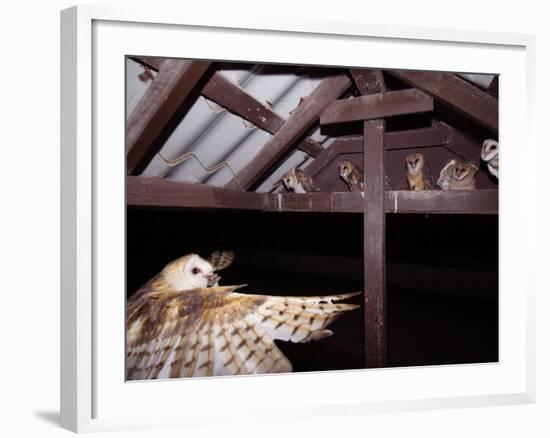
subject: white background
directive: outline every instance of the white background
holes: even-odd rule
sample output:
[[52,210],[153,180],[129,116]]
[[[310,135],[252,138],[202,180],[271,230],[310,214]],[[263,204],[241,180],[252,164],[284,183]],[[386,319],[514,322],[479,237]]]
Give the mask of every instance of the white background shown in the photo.
[[[2,62],[0,68],[0,91],[2,169],[0,173],[2,194],[0,237],[2,287],[1,291],[0,324],[2,336],[0,403],[0,426],[3,436],[52,436],[70,433],[58,429],[59,343],[59,10],[73,4],[62,0],[43,2],[33,0],[4,6],[1,17]],[[548,196],[539,189],[538,213],[539,230],[538,253],[531,256],[541,275],[537,278],[538,336],[538,400],[537,405],[374,415],[364,417],[324,418],[290,422],[282,419],[275,424],[243,424],[223,428],[223,434],[230,436],[331,436],[349,434],[364,436],[388,436],[413,435],[454,437],[491,435],[512,436],[544,436],[550,432],[550,386],[548,379],[549,324],[545,319],[546,309],[550,309],[548,280],[543,278],[548,265],[548,208],[543,208]],[[285,1],[269,2],[219,1],[201,2],[165,1],[153,1],[95,2],[99,4],[200,7],[230,16],[236,14],[291,16],[298,18],[370,22],[511,32],[537,33],[537,124],[540,128],[538,157],[533,157],[533,166],[538,165],[539,188],[543,186],[543,164],[550,155],[542,134],[548,107],[543,102],[550,97],[548,88],[550,41],[547,12],[533,0],[517,3],[466,1],[452,3],[431,1],[399,1],[372,3],[339,0],[333,3]],[[200,429],[113,433],[108,436],[219,436],[222,431],[209,427]]]

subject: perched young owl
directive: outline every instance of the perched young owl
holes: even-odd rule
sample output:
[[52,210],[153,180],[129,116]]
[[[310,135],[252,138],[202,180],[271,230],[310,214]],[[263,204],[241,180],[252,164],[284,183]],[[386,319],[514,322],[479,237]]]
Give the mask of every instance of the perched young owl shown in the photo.
[[498,178],[499,176],[499,145],[497,141],[490,139],[488,139],[483,142],[481,152],[481,158],[487,165],[489,172],[494,176]]
[[471,190],[475,189],[475,177],[479,168],[472,163],[455,159],[450,159],[442,169],[438,178],[437,185],[443,190]]
[[356,192],[363,191],[364,182],[363,181],[363,174],[360,168],[352,162],[348,160],[344,160],[340,162],[338,167],[339,175],[344,181],[348,187],[351,192]]
[[[340,162],[338,167],[339,175],[346,183],[348,187],[351,192],[359,192],[364,191],[364,186],[363,173],[361,169],[352,162],[348,160],[344,160]],[[391,184],[388,176],[385,174],[384,176],[385,190],[391,190]]]
[[306,173],[301,169],[293,168],[283,176],[281,180],[288,191],[292,191],[296,193],[302,193],[313,192],[318,191],[312,180],[311,176]]
[[407,156],[406,159],[407,181],[410,189],[416,191],[429,190],[434,189],[431,180],[431,174],[427,165],[427,163],[423,155],[419,153],[414,153]]
[[288,372],[292,371],[292,365],[275,344],[274,339],[295,342],[307,342],[322,339],[334,333],[326,327],[342,314],[360,306],[338,302],[359,293],[304,297],[289,297],[235,293],[241,286],[209,286],[219,279],[212,264],[195,254],[189,254],[170,263],[157,275],[129,299],[127,309],[127,354],[126,367],[127,379],[132,380],[202,376]]

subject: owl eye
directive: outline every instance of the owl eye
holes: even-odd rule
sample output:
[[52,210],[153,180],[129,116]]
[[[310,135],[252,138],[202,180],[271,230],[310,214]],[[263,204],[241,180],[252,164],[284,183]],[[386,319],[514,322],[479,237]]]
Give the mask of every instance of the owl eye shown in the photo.
[[490,148],[490,150],[495,150],[496,148],[496,146],[495,145],[491,145]]
[[191,272],[192,272],[192,274],[196,275],[200,273],[201,271],[200,269],[195,267],[196,268],[193,268]]

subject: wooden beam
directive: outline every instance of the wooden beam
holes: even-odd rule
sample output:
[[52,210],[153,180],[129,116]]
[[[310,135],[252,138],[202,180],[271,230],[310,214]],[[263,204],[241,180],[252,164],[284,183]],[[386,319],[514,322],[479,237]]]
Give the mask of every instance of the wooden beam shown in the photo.
[[[238,191],[205,185],[176,182],[162,178],[126,176],[127,202],[128,206],[177,208],[230,209],[255,210],[269,212],[315,212],[364,213],[364,199],[361,192],[326,192],[301,194],[287,193],[273,194]],[[407,191],[387,191],[385,195],[384,208],[386,213],[478,214],[498,214],[498,190],[450,191],[437,190],[419,192]]]
[[461,158],[472,162],[479,165],[481,150],[481,144],[476,142],[459,131],[441,122],[439,125],[446,127],[449,131],[449,141],[446,146],[446,148]]
[[276,163],[294,144],[302,136],[309,130],[318,119],[322,111],[339,97],[351,84],[350,78],[343,74],[325,78],[309,96],[296,109],[284,124],[247,165],[227,184],[227,188],[245,190],[255,185],[270,167]]
[[309,164],[305,170],[310,176],[314,177],[320,173],[325,168],[338,156],[347,153],[363,153],[363,142],[362,137],[350,137],[337,140],[323,151],[314,161]]
[[167,58],[156,57],[146,56],[129,56],[129,58],[158,72],[161,68],[164,63],[167,59]]
[[196,84],[210,66],[209,62],[200,61],[170,60],[164,62],[161,69],[127,120],[126,135],[127,159],[127,173],[133,173],[138,169],[145,157],[150,156],[155,141]]
[[[412,149],[439,146],[449,144],[450,131],[448,126],[437,123],[433,127],[391,132],[386,132],[385,137],[385,150]],[[339,155],[354,153],[363,153],[363,137],[357,136],[355,137],[342,138],[337,140],[323,151],[305,170],[312,176],[316,176]]]
[[387,132],[385,138],[385,150],[411,149],[418,148],[431,147],[444,145],[449,143],[449,138],[450,132],[447,126],[438,124],[433,126],[433,127],[402,131]]
[[410,89],[374,94],[336,101],[321,114],[320,121],[321,125],[355,121],[379,119],[385,117],[433,111],[433,99],[421,91],[414,89]]
[[387,71],[405,82],[427,93],[435,99],[452,108],[494,133],[498,133],[498,100],[473,85],[453,74],[447,73],[426,72],[399,70]]
[[400,191],[390,191],[386,193],[385,208],[387,213],[420,213],[443,214],[498,214],[498,189],[490,189],[486,190],[456,191],[430,190],[432,191],[418,191],[418,192],[406,190]]
[[[216,72],[201,90],[201,94],[207,98],[217,103],[229,111],[250,122],[256,126],[272,134],[276,133],[286,121],[268,106],[264,104],[248,93],[242,87],[226,78],[220,72]],[[309,138],[298,144],[297,148],[305,152],[314,157],[318,156],[323,151],[323,147],[317,142]]]
[[366,368],[384,367],[386,363],[386,295],[385,272],[385,175],[384,158],[385,122],[381,120],[364,121],[364,183],[365,187],[364,218],[364,264],[365,336],[365,364]]
[[270,207],[265,204],[274,201],[263,194],[250,192],[237,191],[199,184],[193,184],[176,182],[163,178],[156,177],[152,178],[131,176],[126,176],[126,193],[127,205],[136,206],[180,208],[230,209],[253,210],[263,210]]
[[495,75],[488,88],[487,91],[488,94],[497,99],[498,99],[499,95],[499,76]]
[[357,88],[361,95],[366,95],[386,92],[386,87],[382,71],[378,69],[349,69]]

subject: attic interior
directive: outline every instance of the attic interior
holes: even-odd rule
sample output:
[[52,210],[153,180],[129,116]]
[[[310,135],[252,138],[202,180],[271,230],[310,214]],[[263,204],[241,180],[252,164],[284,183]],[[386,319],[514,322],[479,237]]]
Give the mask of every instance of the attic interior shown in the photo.
[[[217,249],[233,249],[236,259],[222,277],[222,284],[248,283],[247,292],[280,295],[310,295],[364,290],[364,296],[352,299],[362,307],[332,324],[333,336],[308,344],[276,343],[298,371],[307,371],[488,362],[498,361],[498,179],[489,173],[479,155],[484,139],[498,139],[498,75],[484,75],[228,63],[130,56],[126,58],[127,138],[127,297],[131,295],[171,260],[191,251],[205,256]],[[408,190],[405,158],[416,151],[423,154],[435,178],[451,157],[478,165],[474,190]],[[280,180],[295,167],[310,174],[317,190],[306,193],[289,193]],[[364,171],[364,191],[351,192],[337,170],[341,160],[349,160]]]

